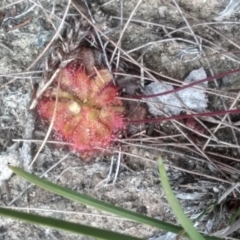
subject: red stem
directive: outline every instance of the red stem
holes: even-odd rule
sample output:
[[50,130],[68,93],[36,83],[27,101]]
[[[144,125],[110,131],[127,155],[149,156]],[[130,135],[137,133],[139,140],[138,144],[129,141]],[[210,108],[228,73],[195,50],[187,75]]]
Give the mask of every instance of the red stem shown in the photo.
[[230,110],[223,110],[211,112],[201,113],[186,115],[188,114],[182,115],[172,116],[168,117],[164,117],[152,119],[134,120],[133,121],[129,120],[125,120],[125,123],[130,124],[147,123],[156,123],[169,120],[173,120],[184,119],[198,117],[207,117],[220,115],[224,115],[230,113],[228,114],[233,114],[240,113],[240,108],[236,108],[238,109]]
[[148,95],[144,95],[128,97],[128,98],[135,99],[150,98],[165,95],[177,92],[184,89],[197,85],[204,82],[215,80],[215,79],[224,77],[228,75],[234,74],[235,73],[240,72],[240,68],[237,68],[237,69],[226,72],[220,74],[214,75],[216,76],[211,76],[201,80],[196,81],[185,86],[181,87],[168,91],[156,94]]

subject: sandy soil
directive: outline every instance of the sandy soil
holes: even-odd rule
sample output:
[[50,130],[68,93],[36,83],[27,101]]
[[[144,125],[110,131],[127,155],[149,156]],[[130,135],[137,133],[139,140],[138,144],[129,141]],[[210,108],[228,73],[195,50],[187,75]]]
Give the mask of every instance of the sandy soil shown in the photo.
[[[193,218],[220,196],[230,185],[222,180],[232,183],[237,180],[240,172],[238,143],[234,141],[233,131],[237,140],[239,136],[238,126],[239,115],[235,115],[230,118],[236,129],[225,127],[217,132],[218,143],[213,141],[206,149],[207,154],[228,177],[223,177],[219,171],[206,161],[206,157],[202,156],[193,151],[177,145],[189,143],[172,122],[166,121],[155,125],[151,124],[132,127],[132,131],[140,136],[135,142],[126,142],[120,147],[123,152],[118,177],[113,185],[114,173],[108,180],[108,175],[111,159],[115,160],[113,174],[116,170],[117,156],[108,155],[94,159],[89,163],[82,162],[80,156],[63,147],[47,144],[41,152],[33,167],[32,172],[37,175],[43,174],[59,161],[56,167],[45,174],[46,178],[59,184],[119,206],[166,221],[177,223],[165,199],[163,194],[155,161],[160,153],[167,164],[187,170],[197,172],[201,176],[167,167],[169,177],[174,190],[189,217]],[[28,187],[28,183],[9,173],[6,166],[8,162],[26,168],[30,164],[40,146],[39,142],[25,142],[21,139],[43,139],[48,128],[37,118],[36,112],[28,110],[34,94],[34,85],[42,80],[43,63],[47,53],[34,66],[30,66],[43,50],[56,31],[49,20],[49,15],[54,25],[58,28],[67,5],[67,1],[33,1],[28,4],[25,0],[16,4],[12,1],[2,1],[0,8],[0,82],[0,127],[0,205],[19,209],[24,208],[36,213],[113,230],[147,239],[159,240],[161,236],[154,238],[159,232],[155,229],[120,219],[111,218],[96,210],[70,201],[35,187]],[[137,9],[122,36],[120,47],[140,64],[151,70],[155,78],[178,86],[192,70],[203,67],[208,75],[222,73],[239,67],[240,59],[238,42],[240,41],[239,14],[235,13],[222,22],[214,20],[224,8],[228,1],[180,0],[178,2],[183,14],[195,33],[196,40],[188,29],[183,17],[172,3],[167,1],[143,0]],[[123,1],[91,0],[89,6],[98,27],[114,42],[118,42],[127,20],[139,2],[138,0]],[[1,217],[0,228],[0,240],[37,239],[77,239],[86,240],[90,238],[73,235],[54,230],[15,221]],[[230,107],[239,92],[239,74],[233,74],[217,79],[216,83],[210,82],[208,90],[228,96],[223,99],[217,95],[208,93],[208,110],[213,111]],[[235,211],[233,206],[239,206],[239,197],[236,192],[198,223],[198,228],[206,232],[206,223],[211,233],[224,227],[228,218],[228,212]],[[129,94],[138,91],[142,80],[131,75],[140,75],[141,71],[135,63],[129,63],[122,54],[119,72],[130,74],[128,78],[116,76],[117,83]],[[213,130],[220,118],[214,117],[204,121],[209,130]],[[143,141],[142,137],[161,137],[180,134],[177,138],[166,137],[152,142]],[[191,138],[199,146],[206,142],[190,132]],[[72,5],[69,12],[69,17],[78,14]],[[215,176],[219,181],[206,177]],[[217,210],[220,206],[223,210],[220,214]],[[202,46],[201,54],[197,47]],[[138,134],[143,131],[145,135]],[[235,106],[239,105],[238,100]]]

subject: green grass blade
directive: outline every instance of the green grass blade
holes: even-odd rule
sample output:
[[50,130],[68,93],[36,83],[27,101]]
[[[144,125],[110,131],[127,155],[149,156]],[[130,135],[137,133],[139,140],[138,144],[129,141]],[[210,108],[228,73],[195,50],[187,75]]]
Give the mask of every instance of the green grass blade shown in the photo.
[[162,222],[156,219],[153,219],[149,217],[124,209],[107,203],[93,198],[80,193],[78,193],[67,188],[59,186],[46,180],[40,178],[21,169],[17,167],[10,166],[11,170],[18,175],[22,177],[30,182],[51,192],[55,193],[64,197],[98,209],[129,219],[152,226],[168,231],[173,231],[177,233],[183,229],[178,226],[174,226],[174,225]]
[[[22,177],[33,184],[34,184],[49,191],[57,194],[74,201],[79,202],[85,205],[93,207],[127,219],[140,223],[155,227],[164,231],[171,232],[177,234],[184,229],[181,227],[152,218],[115,206],[99,200],[93,198],[80,193],[78,193],[67,188],[59,186],[53,183],[46,180],[40,178],[21,169],[17,167],[10,166],[10,169],[16,174]],[[214,237],[208,236],[204,238],[207,240],[221,240],[221,238]],[[187,236],[187,234],[184,235]]]
[[49,217],[39,216],[40,215],[31,214],[14,210],[10,209],[2,208],[0,206],[0,215],[11,218],[24,221],[29,223],[43,225],[52,228],[67,231],[73,233],[90,236],[95,238],[107,240],[144,240],[139,238],[123,234],[117,233],[110,231],[79,224],[66,221]]
[[159,156],[158,160],[160,176],[160,178],[165,195],[170,206],[171,207],[174,214],[181,225],[191,238],[191,239],[196,240],[205,240],[205,239],[194,227],[192,223],[187,217],[181,207],[173,192],[169,183],[167,175],[162,159]]
[[235,212],[229,221],[229,226],[233,224],[236,219],[240,214],[240,208],[239,206],[236,212]]

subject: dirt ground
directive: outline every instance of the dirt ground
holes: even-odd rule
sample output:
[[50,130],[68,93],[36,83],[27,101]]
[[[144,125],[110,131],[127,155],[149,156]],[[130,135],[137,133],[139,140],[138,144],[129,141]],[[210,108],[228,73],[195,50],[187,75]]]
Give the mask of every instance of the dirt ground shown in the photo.
[[[121,153],[121,164],[116,181],[113,185],[118,155],[114,154],[96,158],[86,164],[79,156],[66,148],[47,143],[33,165],[32,173],[41,175],[54,182],[113,204],[165,221],[177,223],[166,201],[160,183],[156,160],[159,155],[164,159],[172,187],[188,216],[193,219],[208,206],[221,196],[230,185],[238,180],[240,172],[238,139],[240,135],[238,129],[239,113],[227,118],[226,123],[216,134],[218,141],[210,141],[206,149],[199,152],[195,146],[202,148],[206,139],[169,121],[153,124],[132,125],[127,138],[122,137]],[[102,228],[109,229],[151,240],[174,239],[153,228],[109,216],[99,211],[65,199],[28,184],[7,170],[7,163],[27,168],[36,154],[47,131],[46,127],[38,118],[36,112],[28,110],[34,95],[34,86],[42,80],[43,64],[48,52],[33,66],[31,66],[47,45],[58,28],[67,6],[68,1],[7,1],[3,0],[0,4],[0,127],[0,206],[10,207]],[[208,76],[215,75],[239,68],[240,58],[239,51],[240,47],[239,12],[234,13],[220,20],[216,18],[227,5],[228,1],[181,0],[177,1],[181,11],[181,15],[173,1],[149,0],[122,0],[87,1],[96,26],[112,41],[116,43],[121,39],[121,48],[137,62],[149,70],[154,78],[181,87],[181,83],[191,71],[203,67]],[[0,228],[0,240],[37,239],[59,240],[64,239],[88,240],[88,237],[78,236],[1,217]],[[207,111],[229,109],[236,99],[234,107],[238,107],[239,73],[224,76],[210,82],[207,89],[208,103]],[[225,199],[200,221],[196,225],[200,231],[212,233],[224,228],[231,214],[239,205],[239,191],[235,192]],[[113,67],[116,81],[126,96],[137,93],[143,86],[141,77],[143,72],[134,62],[129,63],[128,55],[121,54],[119,72],[115,71],[116,63]],[[206,119],[199,118],[212,132],[222,118],[217,116]],[[79,14],[71,5],[67,19]],[[114,163],[113,174],[108,177],[111,159]],[[144,84],[149,84],[149,75],[145,76]],[[230,236],[238,239],[240,234],[236,233]],[[187,131],[192,143],[183,134]],[[129,16],[133,17],[125,29]],[[217,167],[209,163],[209,157]],[[186,24],[192,27],[193,35]],[[109,44],[110,50],[115,49]],[[224,176],[218,170],[223,170]],[[144,103],[143,108],[148,109]],[[184,121],[179,122],[184,125]]]

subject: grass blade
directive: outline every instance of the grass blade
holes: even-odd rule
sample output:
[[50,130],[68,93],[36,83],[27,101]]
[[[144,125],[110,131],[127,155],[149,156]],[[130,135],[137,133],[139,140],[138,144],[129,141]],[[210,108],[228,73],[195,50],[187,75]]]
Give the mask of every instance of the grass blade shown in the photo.
[[194,227],[192,223],[187,217],[181,207],[173,192],[169,183],[166,171],[162,160],[160,156],[158,159],[159,170],[160,174],[160,178],[165,195],[169,204],[172,209],[173,212],[177,219],[191,238],[191,239],[198,240],[206,240]]
[[[79,202],[85,205],[93,207],[127,219],[140,223],[155,227],[164,231],[171,232],[176,234],[183,230],[182,227],[171,224],[133,212],[107,203],[93,198],[83,194],[76,192],[64,187],[59,186],[49,181],[42,179],[19,168],[18,167],[10,166],[10,169],[16,174],[22,177],[33,184],[64,197],[74,201]],[[214,237],[210,236],[206,236],[205,239],[208,240],[221,240],[221,238]],[[184,236],[188,236],[185,232]]]
[[144,240],[142,239],[123,234],[117,233],[110,231],[79,224],[66,221],[49,217],[39,216],[40,215],[31,214],[14,210],[10,209],[2,208],[0,206],[0,215],[11,218],[24,221],[30,223],[43,225],[48,227],[66,231],[73,233],[90,236],[95,238],[107,240]]
[[240,214],[240,208],[239,206],[236,212],[235,212],[229,221],[229,226],[233,224],[236,219]]

